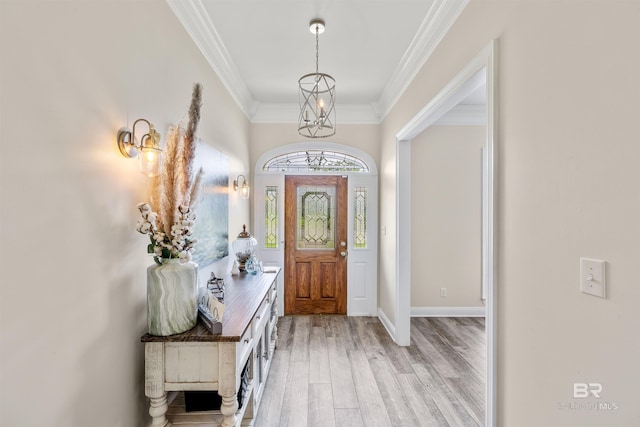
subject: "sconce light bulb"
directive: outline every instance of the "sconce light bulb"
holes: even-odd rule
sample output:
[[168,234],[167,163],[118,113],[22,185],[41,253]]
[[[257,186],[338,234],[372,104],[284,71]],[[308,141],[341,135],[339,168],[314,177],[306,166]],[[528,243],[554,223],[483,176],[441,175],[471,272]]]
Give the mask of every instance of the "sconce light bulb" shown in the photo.
[[159,175],[162,158],[160,149],[145,147],[141,150],[139,157],[139,168],[140,172],[149,177],[153,177]]
[[249,189],[248,185],[246,181],[243,182],[241,190],[241,195],[243,199],[248,199],[249,197]]
[[[240,196],[244,199],[248,199],[249,197],[249,188],[247,180],[245,176],[243,175],[239,175],[233,182],[233,187],[234,191],[238,191],[239,188],[240,190]],[[242,184],[240,184],[240,178],[243,177]]]

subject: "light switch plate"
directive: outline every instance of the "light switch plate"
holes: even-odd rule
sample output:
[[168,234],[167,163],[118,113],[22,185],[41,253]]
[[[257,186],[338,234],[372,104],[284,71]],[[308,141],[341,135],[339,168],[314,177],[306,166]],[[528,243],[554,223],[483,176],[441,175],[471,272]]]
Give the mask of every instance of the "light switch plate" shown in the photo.
[[580,258],[580,290],[584,293],[602,298],[606,298],[606,280],[605,261],[586,258]]

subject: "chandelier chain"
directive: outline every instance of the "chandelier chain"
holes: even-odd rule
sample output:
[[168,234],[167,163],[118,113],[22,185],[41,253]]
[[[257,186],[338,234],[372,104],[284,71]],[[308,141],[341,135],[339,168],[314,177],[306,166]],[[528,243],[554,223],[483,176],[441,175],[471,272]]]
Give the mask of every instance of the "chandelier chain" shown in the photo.
[[318,25],[316,25],[316,74],[318,74],[319,67],[318,63],[319,65],[319,32]]

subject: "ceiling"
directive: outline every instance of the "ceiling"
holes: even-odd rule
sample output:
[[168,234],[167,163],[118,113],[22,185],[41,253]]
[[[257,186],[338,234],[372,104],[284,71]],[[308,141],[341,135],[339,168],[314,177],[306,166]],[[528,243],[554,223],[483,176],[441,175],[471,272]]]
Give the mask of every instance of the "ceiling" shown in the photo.
[[298,79],[303,75],[315,71],[315,35],[309,31],[309,20],[318,17],[326,21],[326,30],[319,38],[319,71],[332,75],[336,81],[336,106],[338,121],[344,123],[380,123],[466,5],[469,0],[167,0],[173,11],[243,111],[252,122],[296,122],[298,115]]

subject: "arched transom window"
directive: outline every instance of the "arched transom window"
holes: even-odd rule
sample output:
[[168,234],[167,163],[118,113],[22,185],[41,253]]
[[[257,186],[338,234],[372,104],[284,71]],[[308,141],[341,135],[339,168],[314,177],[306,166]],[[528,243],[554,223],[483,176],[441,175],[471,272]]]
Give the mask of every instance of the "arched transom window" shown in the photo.
[[369,172],[369,167],[363,160],[355,156],[340,152],[316,149],[309,149],[309,150],[289,152],[272,158],[265,163],[263,169],[264,171],[283,172],[291,171],[300,172]]

